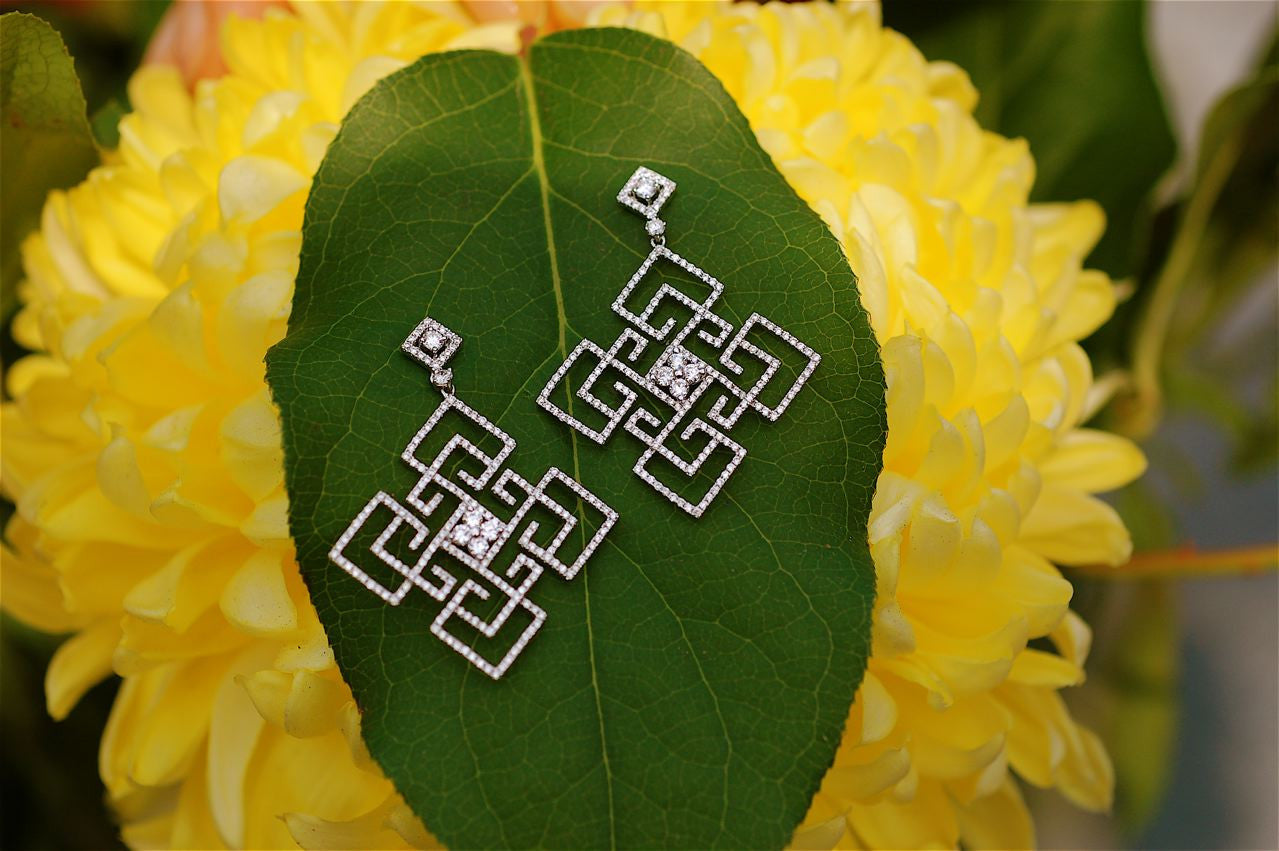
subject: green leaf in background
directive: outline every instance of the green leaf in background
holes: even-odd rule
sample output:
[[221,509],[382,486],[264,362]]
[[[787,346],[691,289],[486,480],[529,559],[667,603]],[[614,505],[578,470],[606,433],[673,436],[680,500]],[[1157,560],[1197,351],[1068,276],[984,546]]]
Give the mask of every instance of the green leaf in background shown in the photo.
[[1279,231],[1279,131],[1279,66],[1272,62],[1225,96],[1214,107],[1204,127],[1196,193],[1204,192],[1204,177],[1223,155],[1234,160],[1200,241],[1191,278],[1202,285],[1196,289],[1204,295],[1196,303],[1184,304],[1182,323],[1192,329],[1212,325],[1239,295],[1242,288],[1254,283],[1259,273],[1271,269],[1279,246],[1275,236]]
[[885,23],[909,36],[929,59],[952,60],[968,72],[981,95],[976,114],[982,126],[1008,136],[1027,138],[1038,168],[1032,198],[1049,202],[1093,198],[1107,211],[1106,233],[1088,262],[1118,278],[1133,274],[1144,254],[1152,189],[1174,161],[1175,143],[1145,45],[1144,3],[1089,0],[1065,3],[992,1],[961,3],[903,1],[884,4]]
[[[781,847],[789,838],[833,758],[868,653],[874,578],[865,529],[885,434],[883,372],[852,273],[833,236],[776,171],[727,93],[698,61],[669,43],[627,30],[589,30],[556,35],[532,45],[527,60],[479,51],[428,56],[380,83],[351,111],[319,170],[308,203],[297,288],[287,336],[268,356],[268,380],[281,411],[291,528],[304,578],[359,707],[369,750],[429,828],[451,847]],[[416,480],[398,454],[440,401],[425,372],[398,351],[402,341],[427,312],[465,337],[453,364],[459,396],[520,442],[508,465],[528,478],[558,465],[620,512],[619,522],[574,582],[543,575],[530,596],[549,613],[546,624],[503,680],[492,682],[435,639],[427,629],[440,606],[417,590],[392,609],[327,559],[327,550],[378,489],[402,496]],[[683,514],[632,474],[638,443],[621,434],[602,447],[577,436],[536,406],[534,397],[580,338],[611,342],[624,328],[610,303],[649,250],[641,219],[618,205],[615,195],[638,164],[647,164],[679,182],[665,210],[672,247],[726,283],[720,314],[736,325],[758,310],[820,351],[822,363],[779,422],[741,421],[733,433],[750,453],[700,521]]]
[[7,319],[16,301],[16,286],[21,273],[18,247],[23,237],[37,224],[46,194],[51,190],[69,187],[79,182],[100,159],[86,117],[86,104],[70,57],[57,32],[39,18],[19,12],[0,16],[0,166],[0,291],[4,292],[0,304],[0,317]]
[[1093,643],[1095,650],[1089,661],[1089,689],[1078,697],[1078,709],[1085,722],[1101,733],[1115,767],[1115,814],[1127,835],[1136,837],[1154,815],[1170,779],[1179,715],[1178,692],[1180,673],[1180,617],[1176,604],[1176,585],[1163,579],[1122,583],[1107,580],[1095,618],[1098,630]]
[[[1166,258],[1155,279],[1117,319],[1130,348],[1133,389],[1117,408],[1117,428],[1140,437],[1149,434],[1161,417],[1170,378],[1186,392],[1179,399],[1216,416],[1229,427],[1230,413],[1241,405],[1222,405],[1222,398],[1246,394],[1263,402],[1241,406],[1245,409],[1263,407],[1270,413],[1234,430],[1238,447],[1263,463],[1274,463],[1273,429],[1275,398],[1266,382],[1273,382],[1273,358],[1256,357],[1274,335],[1273,322],[1247,323],[1252,333],[1219,333],[1226,315],[1252,293],[1263,295],[1275,286],[1273,267],[1277,249],[1275,235],[1279,230],[1279,122],[1279,68],[1274,47],[1253,77],[1224,95],[1210,112],[1203,127],[1199,160],[1190,190],[1177,213],[1177,224]],[[1230,379],[1214,393],[1204,394],[1205,385],[1220,382],[1223,375]]]
[[117,99],[111,98],[93,113],[90,122],[94,137],[98,145],[106,149],[116,149],[119,145],[119,123],[127,115],[129,110]]

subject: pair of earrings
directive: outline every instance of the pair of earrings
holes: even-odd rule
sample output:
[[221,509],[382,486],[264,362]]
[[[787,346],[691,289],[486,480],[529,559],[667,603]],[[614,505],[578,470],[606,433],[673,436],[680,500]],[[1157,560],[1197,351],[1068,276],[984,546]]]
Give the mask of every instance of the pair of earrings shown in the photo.
[[[445,644],[491,678],[499,680],[544,623],[547,615],[528,595],[547,570],[572,581],[618,520],[618,513],[574,479],[553,466],[534,484],[504,465],[517,445],[508,434],[457,398],[449,363],[461,347],[461,336],[429,316],[415,327],[402,346],[403,352],[428,370],[443,399],[400,456],[420,477],[402,501],[380,490],[355,517],[328,553],[331,560],[392,606],[416,587],[443,605],[429,629]],[[611,305],[627,326],[607,348],[584,338],[551,376],[535,401],[555,419],[602,445],[620,429],[639,441],[642,447],[632,472],[686,514],[700,518],[748,453],[729,433],[747,411],[776,422],[821,362],[816,351],[757,312],[737,327],[714,312],[724,285],[666,246],[666,223],[658,215],[677,187],[673,180],[640,166],[617,194],[619,203],[643,216],[652,249]],[[583,403],[577,416],[558,405],[568,390]],[[573,370],[586,371],[586,377],[562,388]],[[463,435],[480,433],[484,448]],[[390,584],[377,579],[390,568]]]

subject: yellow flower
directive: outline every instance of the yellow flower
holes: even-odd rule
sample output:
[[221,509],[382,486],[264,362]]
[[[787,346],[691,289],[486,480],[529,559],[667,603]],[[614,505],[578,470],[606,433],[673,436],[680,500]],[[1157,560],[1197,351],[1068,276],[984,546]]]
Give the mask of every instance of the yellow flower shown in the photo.
[[[395,847],[433,843],[365,753],[356,712],[301,583],[286,528],[279,427],[264,384],[262,356],[284,332],[297,264],[303,201],[314,171],[345,110],[376,80],[426,52],[469,46],[517,49],[519,21],[477,22],[453,5],[306,4],[253,21],[230,19],[222,33],[228,75],[187,92],[175,71],[146,67],[133,78],[119,152],[78,187],[49,196],[40,230],[23,245],[27,279],[15,335],[36,353],[12,366],[3,417],[2,486],[20,507],[8,529],[3,606],[17,617],[50,631],[73,631],[47,673],[49,711],[62,717],[88,687],[113,671],[125,678],[102,742],[101,773],[132,846]],[[958,67],[926,61],[907,39],[881,27],[877,5],[755,6],[698,4],[598,9],[591,22],[644,28],[692,50],[724,83],[789,181],[830,224],[858,274],[888,375],[889,436],[868,532],[878,576],[872,658],[835,763],[795,841],[800,846],[1023,846],[1034,839],[1017,780],[1057,788],[1082,807],[1106,808],[1113,780],[1098,738],[1072,721],[1057,690],[1080,682],[1090,632],[1068,609],[1072,589],[1052,563],[1122,563],[1131,547],[1118,515],[1091,495],[1139,476],[1145,461],[1127,441],[1079,426],[1090,410],[1090,364],[1076,342],[1101,324],[1114,307],[1111,281],[1081,264],[1104,226],[1095,204],[1029,205],[1034,163],[1024,143],[983,131],[971,116],[977,95]]]

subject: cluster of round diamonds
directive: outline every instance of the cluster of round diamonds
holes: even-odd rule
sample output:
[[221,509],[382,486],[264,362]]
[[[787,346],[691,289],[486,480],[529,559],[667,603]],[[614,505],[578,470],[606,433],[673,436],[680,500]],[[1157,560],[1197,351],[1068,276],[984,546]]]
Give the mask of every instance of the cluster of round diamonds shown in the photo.
[[664,363],[656,368],[653,373],[653,379],[659,386],[667,389],[671,396],[678,400],[686,399],[690,392],[702,379],[707,374],[704,365],[694,357],[683,353],[677,352],[669,356]]
[[473,506],[465,511],[462,516],[455,524],[450,533],[450,540],[459,547],[465,547],[470,554],[478,558],[484,555],[499,538],[503,530],[503,526],[501,522],[484,511],[477,506]]

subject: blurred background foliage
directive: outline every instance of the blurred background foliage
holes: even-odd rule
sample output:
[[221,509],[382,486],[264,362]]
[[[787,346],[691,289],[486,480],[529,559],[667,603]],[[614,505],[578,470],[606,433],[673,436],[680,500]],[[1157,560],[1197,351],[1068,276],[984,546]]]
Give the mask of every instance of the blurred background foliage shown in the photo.
[[[984,127],[1028,140],[1038,168],[1033,197],[1043,201],[1093,198],[1107,211],[1107,233],[1088,260],[1118,281],[1123,298],[1114,318],[1086,343],[1098,382],[1095,425],[1132,436],[1146,451],[1152,468],[1145,478],[1111,497],[1133,532],[1136,556],[1125,569],[1071,572],[1077,590],[1073,606],[1095,627],[1088,684],[1066,695],[1080,717],[1103,734],[1116,766],[1114,823],[1080,827],[1085,815],[1039,816],[1041,842],[1069,846],[1124,844],[1159,847],[1277,847],[1275,760],[1267,756],[1256,773],[1269,782],[1257,799],[1270,802],[1248,830],[1230,830],[1230,802],[1214,808],[1201,743],[1215,739],[1211,720],[1234,700],[1199,670],[1184,670],[1190,648],[1180,601],[1198,584],[1225,575],[1244,594],[1261,592],[1260,652],[1241,634],[1229,664],[1260,669],[1270,742],[1256,741],[1261,753],[1274,754],[1276,638],[1276,514],[1279,510],[1276,360],[1279,223],[1279,72],[1273,11],[1260,32],[1262,49],[1242,79],[1209,109],[1196,142],[1180,152],[1148,46],[1151,5],[1117,2],[939,4],[889,1],[885,6],[886,23],[910,35],[930,58],[951,60],[967,69],[982,97],[976,112]],[[1198,509],[1206,501],[1219,506],[1211,530]],[[1218,3],[1212,11],[1229,19],[1238,4]],[[1221,49],[1204,29],[1199,50]],[[1231,618],[1215,597],[1207,614]],[[1260,585],[1239,576],[1268,571]],[[1037,810],[1054,809],[1058,802],[1038,799]]]
[[[1027,139],[1037,161],[1036,200],[1096,199],[1105,209],[1109,226],[1088,262],[1119,281],[1123,299],[1114,319],[1087,343],[1098,381],[1094,423],[1139,439],[1152,464],[1147,477],[1112,497],[1133,531],[1137,554],[1126,569],[1074,571],[1075,607],[1096,629],[1088,683],[1070,695],[1075,710],[1104,735],[1117,767],[1115,814],[1092,821],[1046,797],[1032,796],[1044,846],[1276,847],[1275,717],[1277,516],[1279,512],[1276,360],[1279,210],[1279,59],[1272,4],[1246,75],[1208,111],[1197,139],[1178,139],[1149,49],[1151,6],[1136,2],[926,2],[885,0],[885,23],[909,36],[930,59],[949,59],[967,70],[981,94],[976,116],[990,130]],[[38,221],[40,200],[49,189],[74,184],[118,138],[115,125],[127,109],[127,79],[166,8],[162,1],[4,3],[4,12],[27,12],[50,24],[9,15],[0,26],[4,112],[0,182],[0,280],[5,330],[0,355],[6,365],[21,353],[7,333],[19,277],[16,245]],[[95,752],[116,685],[99,685],[62,723],[51,722],[43,706],[43,671],[57,641],[6,619],[0,625],[1,845],[11,848],[108,848],[119,844],[103,805]],[[1232,802],[1203,788],[1225,758],[1214,725],[1237,697],[1224,690],[1221,664],[1242,666],[1235,678],[1271,702],[1253,709],[1271,736],[1256,743],[1270,787],[1249,791],[1269,811],[1253,814],[1255,827],[1231,832]],[[43,50],[60,93],[32,109],[17,50]],[[1232,637],[1230,605],[1260,594],[1263,622],[1250,627],[1261,648]],[[1225,635],[1207,659],[1194,630],[1210,633],[1220,619]],[[59,78],[59,64],[73,62],[82,97],[69,73]]]

